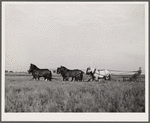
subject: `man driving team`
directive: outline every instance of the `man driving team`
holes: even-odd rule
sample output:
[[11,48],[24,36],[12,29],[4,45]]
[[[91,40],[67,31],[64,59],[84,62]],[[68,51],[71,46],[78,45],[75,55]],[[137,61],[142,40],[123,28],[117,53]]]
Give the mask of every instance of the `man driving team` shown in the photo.
[[140,66],[138,71],[133,71],[136,72],[132,77],[132,79],[136,79],[138,75],[139,76],[142,72],[141,68]]

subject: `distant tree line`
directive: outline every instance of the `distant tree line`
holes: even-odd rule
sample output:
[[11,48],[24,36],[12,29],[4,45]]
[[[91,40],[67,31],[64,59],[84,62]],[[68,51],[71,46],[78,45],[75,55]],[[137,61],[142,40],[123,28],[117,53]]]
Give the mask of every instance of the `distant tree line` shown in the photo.
[[11,71],[5,70],[5,73],[13,73],[15,72]]
[[21,71],[17,72],[5,70],[5,73],[27,73],[25,71]]
[[[24,71],[17,72],[5,70],[5,73],[27,73]],[[56,73],[58,71],[54,70],[53,69],[53,73]]]

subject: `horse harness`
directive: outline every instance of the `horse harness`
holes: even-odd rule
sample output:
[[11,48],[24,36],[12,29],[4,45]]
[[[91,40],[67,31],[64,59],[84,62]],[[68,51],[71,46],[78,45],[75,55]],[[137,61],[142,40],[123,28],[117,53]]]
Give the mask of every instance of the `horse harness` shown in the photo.
[[99,73],[96,73],[96,69],[95,67],[93,74],[96,74],[101,75],[105,77],[108,77],[105,75],[100,74],[100,69],[99,71],[98,69]]

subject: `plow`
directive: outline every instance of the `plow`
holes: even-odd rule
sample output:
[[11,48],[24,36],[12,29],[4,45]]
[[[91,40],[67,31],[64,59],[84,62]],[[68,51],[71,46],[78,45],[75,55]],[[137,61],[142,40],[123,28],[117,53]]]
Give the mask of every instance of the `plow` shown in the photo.
[[123,82],[126,81],[138,82],[141,81],[141,76],[140,76],[142,72],[141,67],[139,67],[139,70],[135,71],[122,71],[118,70],[102,69],[98,69],[89,67],[88,69],[87,67],[86,73],[87,75],[91,75],[91,77],[88,81],[92,80],[95,81],[93,80],[98,81],[100,79],[110,80],[111,81],[113,76],[114,76],[114,80],[116,80],[116,78],[122,78]]
[[[122,75],[123,81],[123,82],[126,81],[138,82],[141,81],[141,77],[140,76],[142,72],[141,67],[139,67],[139,70],[135,71],[126,71],[112,70],[108,70],[112,73],[115,72],[119,73],[117,72],[124,74]],[[116,74],[110,74],[113,75],[118,75]],[[129,73],[130,73],[130,74],[129,75]]]

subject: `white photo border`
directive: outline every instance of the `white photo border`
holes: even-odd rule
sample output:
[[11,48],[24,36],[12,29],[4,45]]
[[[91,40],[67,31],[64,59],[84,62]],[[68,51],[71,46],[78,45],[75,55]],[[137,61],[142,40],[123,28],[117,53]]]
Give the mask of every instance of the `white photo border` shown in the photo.
[[[126,122],[131,121],[145,122],[149,120],[149,68],[149,42],[149,31],[148,29],[149,25],[148,21],[149,17],[148,18],[149,12],[149,6],[148,2],[114,2],[114,4],[120,3],[123,4],[123,3],[130,4],[145,4],[145,41],[145,87],[145,104],[146,102],[145,109],[146,107],[145,113],[6,113],[5,110],[5,85],[5,10],[5,5],[8,4],[16,4],[21,2],[22,1],[16,2],[8,2],[2,1],[2,46],[2,64],[1,69],[2,67],[1,74],[2,74],[1,78],[1,85],[2,89],[1,94],[2,94],[1,99],[2,97],[1,104],[1,120],[4,121],[52,121],[81,121],[79,122],[86,121],[93,121],[91,122],[98,121],[112,121],[110,122],[117,121],[124,121]],[[24,4],[29,4],[27,3],[34,4],[40,4],[40,2],[24,2]],[[67,4],[67,2],[62,2],[63,4]],[[57,1],[57,4],[61,3]],[[82,2],[79,2],[79,4],[82,4]],[[104,3],[102,2],[96,2],[99,3]],[[92,5],[92,2],[88,3],[90,4],[91,3]],[[104,5],[106,3],[105,1]]]

